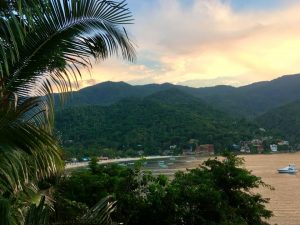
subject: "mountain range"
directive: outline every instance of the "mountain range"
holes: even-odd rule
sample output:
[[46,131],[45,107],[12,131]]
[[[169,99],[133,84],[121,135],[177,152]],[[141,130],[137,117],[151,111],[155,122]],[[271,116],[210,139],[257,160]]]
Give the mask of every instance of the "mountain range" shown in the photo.
[[111,105],[127,97],[143,98],[158,92],[174,88],[190,95],[198,98],[215,108],[235,116],[254,118],[270,110],[294,101],[300,100],[300,74],[294,75],[286,75],[271,81],[260,82],[251,84],[246,86],[239,87],[223,86],[225,85],[203,88],[195,88],[167,83],[161,84],[153,84],[133,86],[124,82],[106,82],[82,89],[72,93],[72,97],[66,102],[66,107],[86,105]]
[[189,148],[189,141],[194,139],[200,144],[210,143],[214,144],[217,151],[232,148],[233,144],[240,144],[238,142],[266,136],[273,136],[277,138],[286,138],[295,143],[299,143],[300,113],[300,75],[289,75],[270,81],[256,83],[241,87],[219,86],[204,88],[194,88],[166,83],[135,86],[122,82],[105,82],[74,92],[64,108],[56,111],[56,129],[61,137],[64,146],[70,156],[75,155],[93,154],[112,155],[119,151],[118,156],[126,151],[126,155],[142,150],[149,154],[160,154],[171,145],[176,145],[179,149]]

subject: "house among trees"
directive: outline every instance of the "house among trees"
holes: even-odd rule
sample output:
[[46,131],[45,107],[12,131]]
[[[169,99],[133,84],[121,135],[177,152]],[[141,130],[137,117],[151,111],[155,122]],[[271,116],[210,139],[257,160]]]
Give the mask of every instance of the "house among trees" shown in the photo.
[[251,142],[252,145],[255,150],[260,153],[263,151],[264,151],[263,141],[259,139],[253,139]]
[[214,145],[212,144],[205,144],[203,145],[198,145],[195,150],[195,154],[204,154],[213,155],[214,153]]
[[270,147],[271,151],[273,152],[277,152],[278,148],[279,147],[275,144],[271,144]]
[[162,155],[167,155],[165,156],[169,155],[173,155],[174,151],[172,150],[164,150],[162,153]]
[[262,140],[258,139],[253,139],[251,142],[252,145],[256,147],[259,146],[261,146],[263,142]]
[[183,149],[183,153],[181,154],[186,155],[194,155],[195,153],[193,150],[192,146],[188,147],[190,148],[185,148]]
[[285,145],[289,145],[289,141],[281,140],[280,141],[279,140],[277,144],[281,146]]
[[177,145],[170,145],[169,148],[171,150],[175,150],[177,147]]
[[257,152],[262,153],[264,150],[264,146],[262,145],[258,145],[253,147],[256,147]]
[[108,160],[110,159],[108,157],[100,156],[102,157],[97,157],[97,160],[101,161],[105,160],[103,161]]
[[245,144],[241,146],[240,151],[241,152],[246,153],[250,153],[250,147],[246,144]]

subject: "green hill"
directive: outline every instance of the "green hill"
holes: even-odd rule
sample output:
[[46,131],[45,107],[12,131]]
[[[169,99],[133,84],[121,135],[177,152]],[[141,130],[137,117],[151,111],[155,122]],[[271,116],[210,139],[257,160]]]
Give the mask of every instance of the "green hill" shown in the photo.
[[198,139],[200,144],[213,143],[217,151],[223,150],[242,140],[247,140],[259,135],[259,131],[258,126],[244,119],[233,119],[226,114],[211,107],[201,100],[175,89],[171,89],[142,98],[128,98],[109,106],[102,106],[96,105],[72,107],[57,112],[56,117],[56,128],[61,136],[63,144],[69,153],[72,152],[78,154],[90,153],[91,154],[101,154],[105,151],[124,153],[135,153],[139,150],[143,150],[147,154],[161,154],[162,151],[168,149],[170,145],[177,145],[178,150],[189,147],[189,139]]
[[300,102],[298,101],[296,102],[290,103],[288,104],[275,109],[273,109],[261,116],[257,118],[257,122],[261,124],[264,127],[281,133],[285,135],[285,138],[289,140],[294,143],[300,143]]
[[[67,102],[66,107],[70,107],[88,105],[100,105],[104,106],[114,104],[123,99],[131,97],[138,98],[143,98],[162,91],[174,88],[178,89],[188,94],[203,100],[208,104],[220,110],[228,113],[234,116],[254,118],[270,110],[294,101],[300,100],[300,74],[284,76],[271,81],[260,82],[237,88],[223,85],[219,86],[203,88],[194,88],[166,83],[164,84],[154,84],[133,86],[123,82],[106,82],[82,89],[72,94],[73,97]],[[56,101],[58,98],[56,95]]]
[[[154,93],[172,88],[174,85],[166,83],[160,85],[156,84],[152,84],[139,86],[133,86],[128,84],[124,82],[104,82],[74,92],[68,97],[66,102],[65,107],[70,107],[86,105],[100,105],[104,106],[113,104],[125,98],[131,97],[142,98],[150,95]],[[55,95],[55,99],[58,104],[59,99],[58,95]]]
[[[282,106],[291,102],[300,100],[300,74],[292,75],[283,76],[273,80],[264,82],[260,82],[237,88],[228,92],[220,94],[215,94],[209,95],[205,98],[207,102],[215,107],[232,115],[236,115],[243,116],[250,118],[254,118],[272,109]],[[202,93],[196,96],[201,98]]]

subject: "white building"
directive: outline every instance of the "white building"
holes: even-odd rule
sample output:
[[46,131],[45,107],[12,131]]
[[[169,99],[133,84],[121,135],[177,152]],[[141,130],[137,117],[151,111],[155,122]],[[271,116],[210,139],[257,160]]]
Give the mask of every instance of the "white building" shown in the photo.
[[272,144],[271,143],[270,148],[272,152],[277,152],[278,149],[276,144]]
[[241,145],[240,152],[243,152],[250,153],[250,149],[248,145],[243,145],[242,147]]

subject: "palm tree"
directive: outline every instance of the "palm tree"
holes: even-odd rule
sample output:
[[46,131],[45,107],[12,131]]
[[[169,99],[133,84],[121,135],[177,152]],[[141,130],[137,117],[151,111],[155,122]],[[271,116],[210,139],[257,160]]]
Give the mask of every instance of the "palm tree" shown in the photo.
[[[81,77],[80,71],[82,67],[91,68],[91,59],[104,60],[112,55],[120,55],[124,60],[134,61],[135,57],[134,47],[123,26],[132,22],[132,18],[125,2],[119,2],[105,0],[8,0],[9,4],[0,5],[0,98],[0,214],[10,215],[10,224],[22,224],[25,220],[26,215],[32,204],[39,202],[40,198],[37,182],[42,179],[61,173],[63,169],[63,163],[61,157],[61,147],[52,131],[53,123],[53,103],[52,94],[55,90],[66,93],[72,90],[72,84]],[[11,210],[1,210],[5,205],[9,205]]]

